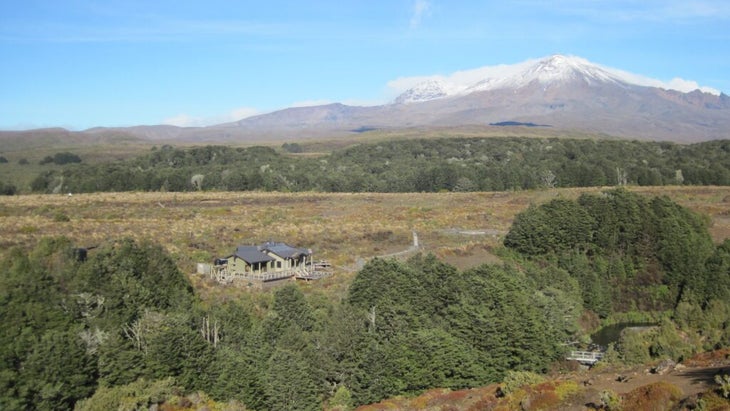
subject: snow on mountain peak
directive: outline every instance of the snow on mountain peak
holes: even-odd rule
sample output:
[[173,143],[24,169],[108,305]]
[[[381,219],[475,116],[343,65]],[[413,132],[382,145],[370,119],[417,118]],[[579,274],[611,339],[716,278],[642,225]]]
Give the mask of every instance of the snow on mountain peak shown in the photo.
[[[716,95],[720,94],[717,90],[699,87],[695,82],[673,79],[670,83],[598,65],[580,57],[557,54],[539,59],[535,59],[512,65],[489,66],[476,69],[457,72],[447,77],[441,76],[423,77],[421,82],[403,92],[395,100],[396,104],[412,103],[468,94],[474,92],[509,88],[520,89],[536,82],[545,87],[575,81],[580,81],[588,85],[610,84],[647,86],[688,92],[696,89]],[[404,84],[407,79],[400,79]]]
[[430,79],[418,84],[415,86],[407,90],[396,98],[395,103],[400,104],[405,104],[415,102],[427,101],[445,97],[449,94],[446,90],[443,83],[441,81]]
[[586,81],[611,82],[621,81],[621,79],[611,74],[600,66],[593,64],[586,60],[578,57],[568,57],[561,55],[555,55],[538,61],[524,73],[524,79],[530,81],[537,80],[541,83],[546,84],[571,80],[581,79]]

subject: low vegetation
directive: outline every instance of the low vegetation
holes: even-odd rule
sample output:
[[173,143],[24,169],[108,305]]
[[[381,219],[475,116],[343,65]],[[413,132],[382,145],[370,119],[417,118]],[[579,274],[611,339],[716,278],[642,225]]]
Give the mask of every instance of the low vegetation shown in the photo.
[[[503,138],[437,138],[372,142],[336,150],[329,154],[314,156],[292,155],[304,149],[297,143],[286,143],[282,148],[283,154],[270,147],[243,147],[211,146],[187,148],[155,147],[147,154],[123,161],[85,163],[45,169],[39,172],[27,189],[40,193],[120,191],[184,191],[207,190],[245,191],[256,190],[293,192],[306,191],[331,192],[462,192],[516,190],[563,187],[591,187],[611,185],[730,185],[730,141],[725,140],[686,145],[667,143],[582,139]],[[67,163],[70,152],[57,161],[58,154],[49,161]]]

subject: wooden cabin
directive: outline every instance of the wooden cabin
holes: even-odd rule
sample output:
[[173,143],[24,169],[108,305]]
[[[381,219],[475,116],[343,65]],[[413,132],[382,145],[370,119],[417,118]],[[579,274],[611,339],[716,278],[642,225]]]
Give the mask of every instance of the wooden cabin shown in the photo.
[[241,245],[237,247],[234,253],[223,258],[219,258],[214,261],[213,270],[227,278],[244,277],[252,277],[280,278],[286,276],[293,276],[300,272],[306,271],[311,262],[312,251],[308,249],[293,247],[285,243],[277,242],[266,242],[259,246],[251,245]]

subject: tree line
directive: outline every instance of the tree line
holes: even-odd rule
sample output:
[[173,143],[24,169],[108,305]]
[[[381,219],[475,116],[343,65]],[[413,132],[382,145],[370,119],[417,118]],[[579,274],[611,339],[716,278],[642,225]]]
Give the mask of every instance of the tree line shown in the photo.
[[[183,149],[165,145],[135,159],[99,164],[69,164],[60,169],[42,172],[29,187],[35,192],[163,191],[222,190],[234,191],[259,190],[271,191],[382,192],[494,191],[562,187],[641,185],[646,186],[671,185],[730,185],[730,139],[687,145],[669,143],[614,140],[511,138],[441,138],[390,141],[357,145],[316,158],[290,156],[268,147],[235,148],[224,146],[208,146]],[[302,146],[286,143],[281,152],[300,151]]]

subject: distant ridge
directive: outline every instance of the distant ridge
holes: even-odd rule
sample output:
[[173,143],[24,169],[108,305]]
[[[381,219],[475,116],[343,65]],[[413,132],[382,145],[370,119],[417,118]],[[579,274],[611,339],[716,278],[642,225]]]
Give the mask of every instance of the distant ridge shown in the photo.
[[176,140],[198,142],[242,142],[287,141],[316,137],[339,137],[380,130],[476,127],[504,127],[508,126],[549,127],[554,130],[645,140],[664,140],[678,142],[695,142],[719,139],[730,139],[730,97],[713,89],[699,89],[687,92],[662,87],[664,83],[640,75],[602,66],[576,56],[554,55],[511,65],[503,65],[474,70],[468,82],[434,76],[406,90],[390,103],[376,106],[351,106],[338,103],[317,106],[288,108],[228,123],[205,127],[182,128],[173,126],[142,126],[122,128],[98,128],[87,130],[82,134],[103,135],[118,133],[146,140]]

